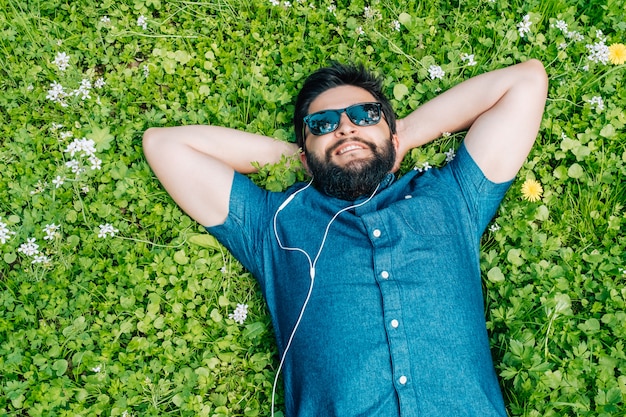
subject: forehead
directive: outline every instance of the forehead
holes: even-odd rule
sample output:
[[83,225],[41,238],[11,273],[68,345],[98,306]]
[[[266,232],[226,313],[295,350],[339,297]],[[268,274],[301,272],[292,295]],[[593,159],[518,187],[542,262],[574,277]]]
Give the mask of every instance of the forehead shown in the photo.
[[370,102],[377,101],[373,95],[363,88],[349,85],[344,85],[327,90],[315,98],[309,107],[309,114],[328,109],[341,109],[357,103]]

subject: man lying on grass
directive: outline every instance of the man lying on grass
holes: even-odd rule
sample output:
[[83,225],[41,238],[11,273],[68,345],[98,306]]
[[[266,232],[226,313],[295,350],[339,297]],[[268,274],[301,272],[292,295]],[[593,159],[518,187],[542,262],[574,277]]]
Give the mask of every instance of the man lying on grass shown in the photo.
[[[296,100],[294,122],[297,145],[254,134],[215,126],[186,126],[148,129],[144,135],[144,148],[148,162],[164,186],[181,208],[214,235],[258,280],[271,313],[284,376],[286,416],[507,416],[490,353],[484,315],[479,264],[479,240],[532,146],[540,124],[547,93],[547,79],[542,63],[533,60],[470,78],[398,120],[381,90],[380,80],[359,66],[334,64],[316,71],[306,81]],[[411,172],[396,180],[394,173],[407,152],[449,132],[468,130],[455,158],[443,168]],[[300,157],[313,180],[295,185],[283,193],[269,192],[256,186],[245,174],[255,172],[252,163],[269,164],[301,150]]]

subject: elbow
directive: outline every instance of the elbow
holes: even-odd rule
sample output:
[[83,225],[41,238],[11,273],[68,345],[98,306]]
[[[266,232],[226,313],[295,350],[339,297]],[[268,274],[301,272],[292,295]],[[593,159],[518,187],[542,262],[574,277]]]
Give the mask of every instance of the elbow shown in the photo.
[[543,96],[547,96],[548,84],[548,78],[547,73],[544,66],[542,62],[537,59],[532,59],[524,63],[526,67],[527,71],[527,75],[532,81],[535,86],[537,86],[538,90],[541,91]]
[[148,158],[155,152],[155,148],[157,144],[159,135],[160,128],[151,127],[143,133],[142,144],[144,155]]

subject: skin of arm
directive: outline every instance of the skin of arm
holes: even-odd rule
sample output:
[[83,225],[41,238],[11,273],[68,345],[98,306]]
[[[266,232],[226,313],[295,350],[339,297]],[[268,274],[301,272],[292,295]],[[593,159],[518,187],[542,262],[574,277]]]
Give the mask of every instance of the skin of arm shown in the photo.
[[410,149],[423,145],[441,136],[442,132],[455,132],[469,129],[465,138],[465,144],[470,154],[488,179],[496,183],[508,181],[514,177],[524,162],[535,140],[541,121],[547,95],[548,80],[542,62],[535,60],[530,60],[523,63],[479,75],[461,83],[424,104],[404,118],[398,121],[398,133],[399,143],[397,165]]
[[218,126],[193,126],[184,126],[148,129],[143,136],[143,149],[148,163],[164,187],[178,205],[191,217],[204,226],[211,226],[222,224],[227,216],[233,175],[235,171],[245,174],[256,172],[251,162],[258,162],[261,166],[278,162],[283,155],[294,155],[297,151],[296,145],[264,136]]

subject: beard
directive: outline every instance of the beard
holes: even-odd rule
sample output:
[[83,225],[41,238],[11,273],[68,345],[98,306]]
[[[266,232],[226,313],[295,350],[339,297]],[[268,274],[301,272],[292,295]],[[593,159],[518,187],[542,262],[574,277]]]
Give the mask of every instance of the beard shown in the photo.
[[376,188],[392,169],[395,163],[396,152],[390,137],[380,148],[359,138],[351,138],[350,141],[357,141],[367,146],[372,152],[372,157],[350,161],[343,166],[338,165],[332,161],[332,155],[335,149],[343,144],[346,140],[341,141],[328,149],[324,158],[320,158],[304,149],[310,171],[313,178],[313,185],[320,191],[327,195],[352,202],[362,196],[371,195]]

